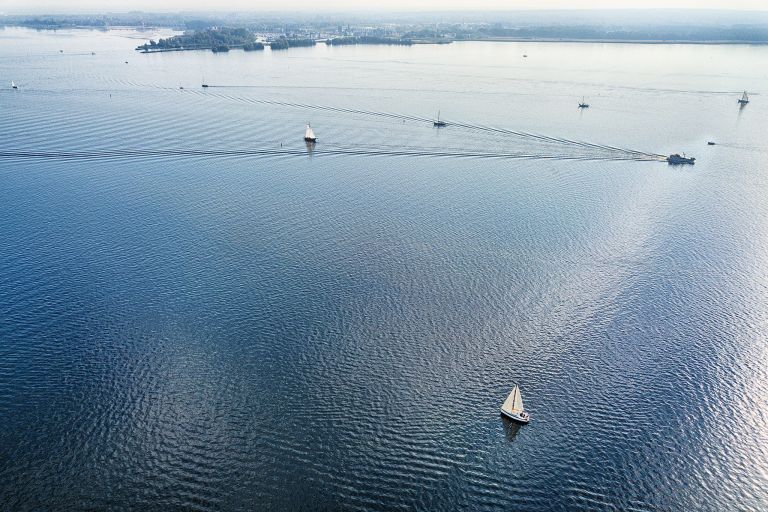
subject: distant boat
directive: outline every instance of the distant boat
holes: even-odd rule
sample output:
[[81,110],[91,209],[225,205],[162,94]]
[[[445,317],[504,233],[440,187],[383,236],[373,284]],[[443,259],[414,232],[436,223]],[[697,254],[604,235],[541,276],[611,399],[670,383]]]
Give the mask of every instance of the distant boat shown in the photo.
[[695,162],[695,158],[693,157],[688,158],[679,154],[672,154],[666,159],[669,164],[677,165],[684,164],[688,164],[693,165]]
[[317,138],[314,133],[313,129],[312,129],[310,124],[308,123],[306,127],[306,129],[304,137],[305,142],[315,143],[317,140]]
[[716,142],[712,141],[708,141],[707,144],[711,146],[712,146],[716,145]]
[[738,100],[738,103],[744,105],[749,103],[749,99],[748,95],[746,91],[744,91],[743,94],[742,98]]
[[589,108],[590,106],[587,102],[586,104],[584,97],[582,97],[582,99],[580,103],[578,105],[579,108]]
[[18,89],[18,87],[13,80],[11,83],[11,88],[14,89]]
[[529,415],[524,409],[520,390],[518,385],[516,384],[501,407],[501,414],[504,416],[516,421],[523,423],[528,423],[530,419]]
[[447,126],[447,124],[443,121],[440,120],[440,111],[438,111],[438,113],[437,120],[433,122],[433,126],[438,128]]
[[527,54],[523,54],[523,57],[526,58],[529,56]]

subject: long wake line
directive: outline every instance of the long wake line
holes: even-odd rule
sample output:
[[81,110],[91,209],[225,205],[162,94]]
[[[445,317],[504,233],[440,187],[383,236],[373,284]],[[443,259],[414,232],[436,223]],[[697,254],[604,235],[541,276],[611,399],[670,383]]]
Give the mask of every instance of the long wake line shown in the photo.
[[[481,125],[444,119],[448,127],[455,127],[484,132],[516,137],[548,144],[561,145],[584,149],[611,154],[620,154],[636,158],[605,158],[619,160],[627,159],[656,160],[665,159],[666,155],[644,151],[582,141],[559,137],[554,137],[522,131]],[[257,99],[214,92],[209,89],[214,88],[235,88],[235,86],[223,86],[209,85],[206,91],[186,89],[181,91],[174,89],[179,92],[243,103],[270,105],[293,108],[310,109],[341,113],[372,116],[432,124],[433,119],[412,115],[332,106],[262,99]],[[167,89],[156,85],[141,84],[130,82],[130,85]]]
[[[573,146],[588,149],[602,151],[622,153],[655,159],[666,158],[664,155],[642,151],[563,138],[546,136],[527,132],[452,121],[444,119],[448,126],[452,126],[481,131],[513,136],[541,142]],[[408,120],[417,122],[432,123],[433,119],[410,115],[331,106],[269,100],[246,98],[236,96],[206,92],[192,91],[197,94],[216,97],[241,102],[272,105],[306,109],[312,109],[343,113],[374,116],[403,120]]]
[[186,156],[190,157],[217,156],[312,156],[337,155],[427,157],[480,159],[519,159],[552,160],[603,161],[659,161],[657,157],[632,155],[618,156],[591,156],[545,155],[529,153],[512,153],[465,151],[446,151],[409,149],[397,150],[393,149],[311,148],[303,149],[282,148],[278,149],[224,150],[180,149],[123,149],[117,148],[74,151],[40,150],[24,150],[10,149],[0,150],[0,158],[7,159],[88,160],[166,156]]

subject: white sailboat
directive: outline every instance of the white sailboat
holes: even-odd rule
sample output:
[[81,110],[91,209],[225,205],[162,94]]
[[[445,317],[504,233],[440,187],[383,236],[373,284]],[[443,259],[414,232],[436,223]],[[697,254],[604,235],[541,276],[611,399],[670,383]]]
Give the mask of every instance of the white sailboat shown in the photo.
[[580,103],[578,105],[579,108],[589,108],[590,105],[589,104],[585,102],[585,98],[583,96],[582,99]]
[[12,89],[18,89],[18,86],[14,83],[16,82],[12,81],[11,84]]
[[748,104],[749,102],[748,93],[745,91],[744,90],[742,98],[738,100],[738,103],[741,104]]
[[308,123],[306,127],[306,129],[304,139],[306,142],[310,142],[313,143],[317,141],[317,137],[316,137],[312,128],[310,124]]
[[523,423],[529,423],[530,417],[528,413],[524,411],[524,408],[520,390],[518,385],[516,384],[501,407],[501,414],[513,420]]

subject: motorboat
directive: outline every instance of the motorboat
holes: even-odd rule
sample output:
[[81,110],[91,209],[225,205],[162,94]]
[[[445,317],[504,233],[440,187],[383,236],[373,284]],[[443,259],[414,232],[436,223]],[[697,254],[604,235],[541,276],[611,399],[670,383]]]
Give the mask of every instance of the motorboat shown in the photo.
[[686,157],[679,154],[672,154],[666,159],[669,164],[677,165],[688,164],[692,165],[696,162],[694,157]]

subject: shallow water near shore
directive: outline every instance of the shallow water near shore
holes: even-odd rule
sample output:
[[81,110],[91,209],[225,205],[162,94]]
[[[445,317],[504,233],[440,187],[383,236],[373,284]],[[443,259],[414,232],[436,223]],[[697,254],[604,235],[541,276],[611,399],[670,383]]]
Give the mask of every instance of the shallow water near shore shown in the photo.
[[[137,54],[132,48],[159,34],[128,31],[35,31],[7,28],[0,32],[0,414],[0,503],[12,510],[155,509],[171,510],[340,509],[605,510],[764,510],[768,505],[768,158],[768,46],[467,42],[448,45],[325,47],[258,52]],[[498,408],[517,381],[533,421],[522,428],[501,418]],[[696,166],[670,166],[658,158],[678,151],[696,157]],[[301,138],[310,121],[320,141],[309,148]],[[743,109],[735,103],[745,88],[753,100]],[[433,128],[438,109],[449,126]],[[576,108],[583,95],[591,108]]]

